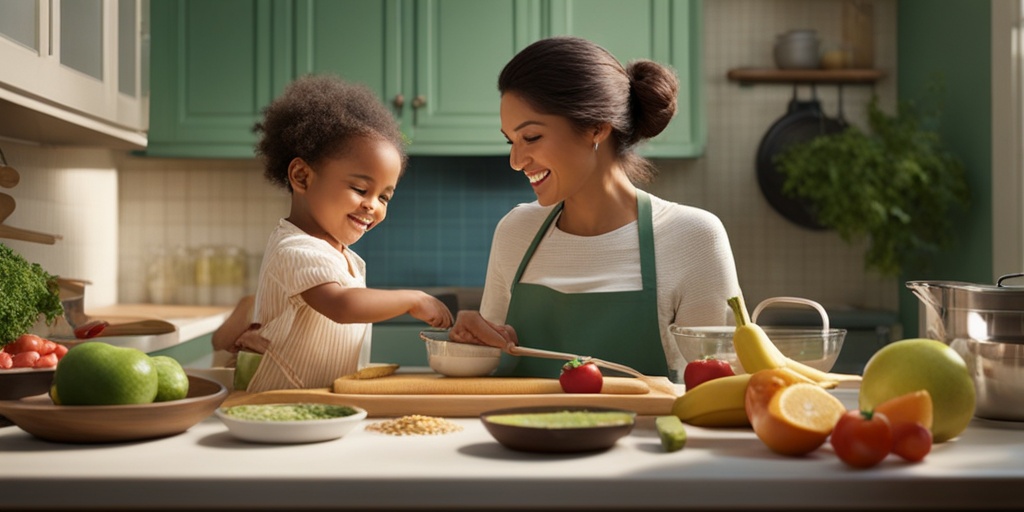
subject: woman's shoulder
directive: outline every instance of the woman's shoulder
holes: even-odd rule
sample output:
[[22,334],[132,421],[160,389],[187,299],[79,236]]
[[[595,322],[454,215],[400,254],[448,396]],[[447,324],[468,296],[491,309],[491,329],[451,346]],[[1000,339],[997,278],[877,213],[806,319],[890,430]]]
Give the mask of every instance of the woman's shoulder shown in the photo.
[[685,225],[695,228],[710,229],[717,229],[722,228],[722,223],[719,217],[710,211],[697,207],[673,202],[650,194],[652,207],[652,215],[656,229],[660,225],[668,225],[675,227]]
[[543,222],[555,206],[542,206],[536,201],[528,203],[521,203],[512,208],[509,212],[504,215],[497,225],[496,232],[509,232],[530,231],[531,235],[536,233],[537,229]]

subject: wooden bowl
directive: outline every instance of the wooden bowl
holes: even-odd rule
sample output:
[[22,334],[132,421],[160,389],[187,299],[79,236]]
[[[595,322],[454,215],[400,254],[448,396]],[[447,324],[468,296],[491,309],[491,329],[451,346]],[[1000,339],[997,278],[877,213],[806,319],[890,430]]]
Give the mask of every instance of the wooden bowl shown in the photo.
[[[636,413],[628,410],[600,407],[560,406],[544,406],[501,409],[482,413],[481,420],[488,431],[498,442],[510,449],[529,452],[566,453],[599,451],[609,449],[622,437],[629,434],[634,429]],[[535,415],[541,417],[563,412],[576,413],[611,413],[628,417],[628,421],[613,424],[567,427],[563,425],[545,425],[543,421],[530,425],[513,425],[496,421],[496,416],[519,415]]]
[[56,368],[12,368],[10,369],[0,369],[0,400],[17,400],[25,397],[47,393],[52,383]]
[[75,443],[99,443],[132,441],[171,436],[185,431],[212,414],[228,395],[228,389],[220,383],[205,378],[189,375],[189,391],[185,399],[136,405],[80,406],[55,406],[47,394],[26,397],[19,400],[0,401],[0,413],[25,431],[41,439],[58,442]]

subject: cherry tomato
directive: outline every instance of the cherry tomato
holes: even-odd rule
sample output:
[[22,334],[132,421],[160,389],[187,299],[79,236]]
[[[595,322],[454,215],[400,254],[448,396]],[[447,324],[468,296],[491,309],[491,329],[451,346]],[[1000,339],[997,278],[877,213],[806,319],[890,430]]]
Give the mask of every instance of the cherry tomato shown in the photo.
[[37,350],[40,354],[42,356],[53,353],[57,347],[57,343],[50,340],[43,338],[41,342],[39,349]]
[[31,368],[40,357],[39,353],[33,350],[22,352],[13,355],[13,367],[18,368]]
[[573,359],[563,365],[559,378],[560,385],[565,393],[600,393],[603,383],[603,377],[599,368],[591,362],[578,359]]
[[869,468],[881,462],[891,451],[893,444],[892,432],[888,418],[883,413],[873,413],[856,410],[852,410],[840,417],[831,434],[830,441],[835,452],[842,461],[855,468]]
[[33,365],[34,368],[51,368],[56,366],[58,362],[57,354],[52,353],[48,353],[50,354],[43,355],[36,360]]
[[933,442],[933,437],[930,431],[925,427],[919,423],[913,422],[901,422],[893,425],[892,430],[893,443],[892,452],[904,459],[911,462],[920,462],[930,452]]
[[10,343],[4,347],[4,351],[5,351],[13,355],[29,351],[33,351],[38,352],[42,345],[44,340],[40,336],[33,334],[23,334],[17,338],[14,342]]
[[0,351],[0,369],[8,369],[13,367],[13,356],[9,353],[4,351]]
[[68,351],[68,347],[66,345],[55,343],[56,347],[55,347],[53,352],[57,355],[58,360],[63,358]]
[[685,389],[689,390],[706,381],[721,377],[734,375],[734,372],[730,364],[726,361],[713,358],[706,358],[689,362],[685,367],[683,376]]

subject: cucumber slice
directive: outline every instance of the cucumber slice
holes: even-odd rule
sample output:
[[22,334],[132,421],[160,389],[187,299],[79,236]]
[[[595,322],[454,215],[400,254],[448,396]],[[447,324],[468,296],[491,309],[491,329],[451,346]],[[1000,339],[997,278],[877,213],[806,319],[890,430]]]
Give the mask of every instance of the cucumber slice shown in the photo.
[[681,421],[677,416],[672,415],[670,416],[661,416],[655,419],[657,429],[662,445],[666,452],[672,452],[680,450],[684,447],[687,439],[687,434],[684,426]]

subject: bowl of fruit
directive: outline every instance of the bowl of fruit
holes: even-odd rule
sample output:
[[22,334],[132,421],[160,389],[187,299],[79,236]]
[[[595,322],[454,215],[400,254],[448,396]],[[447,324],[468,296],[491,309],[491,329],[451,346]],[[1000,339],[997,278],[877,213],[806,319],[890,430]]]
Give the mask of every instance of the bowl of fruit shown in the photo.
[[0,400],[16,400],[24,397],[46,393],[49,391],[57,364],[67,351],[67,346],[32,334],[25,334],[0,349]]
[[[822,319],[822,328],[760,326],[774,345],[784,356],[824,372],[830,372],[840,354],[847,330],[830,327],[827,313],[818,303],[806,299],[791,297],[776,297],[763,300],[749,317],[750,322],[756,324],[759,313],[767,306],[777,303],[791,303],[807,305],[817,310]],[[684,326],[671,324],[668,329],[684,359],[684,364],[701,359],[712,358],[728,362],[736,374],[744,373],[744,368],[740,363],[733,345],[733,338],[736,330],[736,326]],[[678,373],[682,376],[683,368],[677,368]]]
[[87,342],[72,347],[51,371],[51,384],[46,392],[11,400],[0,400],[0,414],[28,433],[47,441],[77,443],[123,442],[164,437],[184,432],[203,419],[212,415],[228,395],[228,389],[221,383],[205,378],[187,374],[178,362],[166,356],[151,356],[135,348],[119,347],[101,342]]

